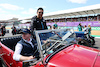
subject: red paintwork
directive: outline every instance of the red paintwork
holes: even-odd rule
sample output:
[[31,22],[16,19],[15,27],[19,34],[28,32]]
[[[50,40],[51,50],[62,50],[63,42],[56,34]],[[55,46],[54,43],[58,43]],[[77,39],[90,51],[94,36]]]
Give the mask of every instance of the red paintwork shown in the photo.
[[[0,54],[5,54],[1,56],[4,60],[8,67],[19,67],[17,66],[22,67],[22,62],[15,62],[17,61],[13,60],[13,56],[14,52],[10,49],[1,43],[0,44],[1,48],[0,49]],[[11,65],[10,66],[10,64],[11,64]]]
[[95,67],[100,67],[100,52],[99,52],[96,59],[94,66]]
[[98,67],[96,66],[100,67],[100,56],[98,56],[97,60],[98,60],[95,65],[95,60],[97,59],[95,59],[98,54],[99,51],[100,53],[100,51],[95,49],[83,46],[77,45],[73,45],[61,51],[52,57],[48,64],[47,63],[47,67],[93,67],[93,63],[95,67]]
[[[51,58],[47,65],[47,67],[100,67],[100,52],[99,54],[100,51],[100,50],[99,50],[92,48],[80,45],[73,44],[75,45],[72,45],[59,52]],[[18,62],[14,61],[12,57],[14,52],[12,50],[0,43],[0,46],[1,44],[2,48],[0,48],[0,54],[4,53],[4,55],[2,56],[4,60],[8,66],[9,67],[17,67],[19,67],[17,66],[22,67],[22,62]],[[40,62],[39,62],[35,65],[30,67],[44,67],[44,65]],[[10,63],[14,63],[13,64],[10,66]],[[45,61],[45,60],[47,57],[43,60]]]

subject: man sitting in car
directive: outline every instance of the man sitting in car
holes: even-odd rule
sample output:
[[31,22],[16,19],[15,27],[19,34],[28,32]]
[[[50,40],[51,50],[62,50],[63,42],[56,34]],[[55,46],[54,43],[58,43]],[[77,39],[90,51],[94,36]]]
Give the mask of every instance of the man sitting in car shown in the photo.
[[37,56],[38,54],[39,56],[38,52],[36,52],[36,49],[37,51],[37,46],[35,45],[35,41],[31,38],[31,34],[30,30],[26,29],[23,29],[21,33],[22,33],[22,38],[17,44],[15,47],[15,51],[13,57],[13,59],[17,61],[21,61],[30,60],[35,58],[36,57],[32,55],[35,53],[35,51]]

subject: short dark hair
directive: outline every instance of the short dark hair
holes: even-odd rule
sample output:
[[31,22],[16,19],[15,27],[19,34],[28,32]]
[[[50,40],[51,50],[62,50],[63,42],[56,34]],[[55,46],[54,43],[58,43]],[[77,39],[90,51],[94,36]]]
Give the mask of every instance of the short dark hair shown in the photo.
[[38,11],[39,10],[43,10],[43,8],[41,7],[37,9],[37,13]]

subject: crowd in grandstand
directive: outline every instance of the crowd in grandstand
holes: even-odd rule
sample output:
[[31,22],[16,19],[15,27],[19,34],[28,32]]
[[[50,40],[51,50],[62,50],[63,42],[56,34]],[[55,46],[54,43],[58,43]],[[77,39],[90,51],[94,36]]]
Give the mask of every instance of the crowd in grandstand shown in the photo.
[[88,21],[100,21],[100,15],[96,15],[98,16],[87,16],[81,17],[83,16],[78,17],[74,17],[66,18],[52,19],[49,19],[45,21],[48,22],[75,22]]

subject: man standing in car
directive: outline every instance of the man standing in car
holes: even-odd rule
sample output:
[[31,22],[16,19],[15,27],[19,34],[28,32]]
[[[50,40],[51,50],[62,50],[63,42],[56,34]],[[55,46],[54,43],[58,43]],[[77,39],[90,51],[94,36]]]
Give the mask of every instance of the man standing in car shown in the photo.
[[47,27],[46,22],[42,16],[43,16],[43,8],[38,8],[37,11],[37,16],[32,17],[31,22],[31,28],[32,34],[34,30],[42,30],[47,29]]

